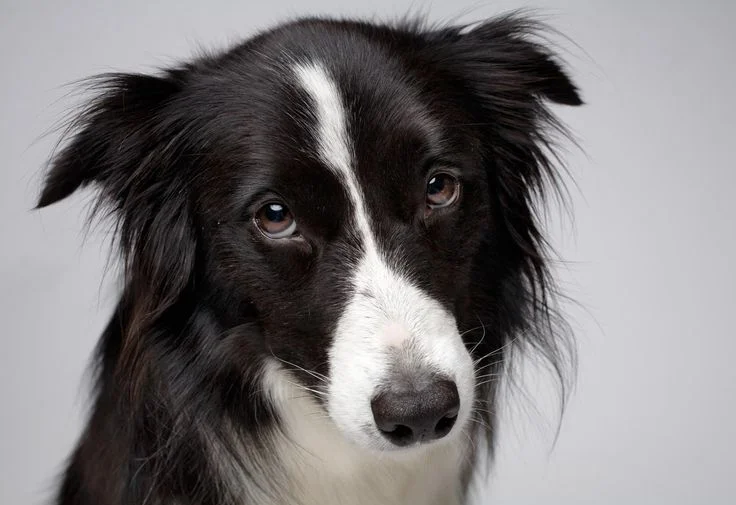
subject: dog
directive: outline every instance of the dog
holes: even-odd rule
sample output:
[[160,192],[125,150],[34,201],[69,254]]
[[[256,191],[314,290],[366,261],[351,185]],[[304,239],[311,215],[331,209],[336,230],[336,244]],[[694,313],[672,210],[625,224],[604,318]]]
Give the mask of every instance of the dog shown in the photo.
[[71,120],[59,148],[52,154],[37,206],[46,207],[89,185],[97,191],[93,215],[111,219],[121,260],[122,287],[118,303],[95,352],[94,403],[86,427],[67,464],[55,502],[60,505],[460,505],[468,502],[479,466],[492,456],[499,386],[515,350],[538,352],[563,376],[566,337],[555,330],[554,289],[538,214],[543,195],[558,184],[552,138],[565,130],[549,107],[552,103],[575,106],[583,102],[560,59],[542,42],[545,27],[519,14],[507,14],[469,25],[430,25],[419,20],[388,23],[312,18],[297,19],[260,33],[231,49],[150,74],[119,73],[93,77],[87,85],[95,94]]

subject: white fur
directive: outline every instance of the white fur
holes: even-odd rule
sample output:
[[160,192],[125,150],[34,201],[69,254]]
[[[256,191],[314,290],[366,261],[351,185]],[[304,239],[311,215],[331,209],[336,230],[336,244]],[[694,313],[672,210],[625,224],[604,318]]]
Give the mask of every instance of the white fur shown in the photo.
[[[433,444],[420,451],[408,451],[400,457],[384,455],[365,450],[348,441],[326,416],[324,411],[276,361],[266,363],[262,377],[264,388],[279,412],[285,436],[277,438],[276,444],[278,455],[282,465],[283,476],[273,477],[279,484],[280,499],[301,505],[460,505],[462,495],[461,474],[468,449],[469,437],[461,437],[455,444]],[[277,505],[261,495],[259,503],[263,505]]]
[[[338,322],[329,354],[329,383],[327,405],[330,417],[346,437],[364,448],[383,450],[394,448],[375,427],[370,403],[378,387],[388,382],[389,364],[398,360],[403,370],[442,373],[456,382],[461,403],[457,421],[450,435],[432,445],[448,444],[467,426],[474,398],[474,381],[472,360],[463,343],[454,318],[442,305],[408,281],[395,259],[389,263],[384,252],[380,250],[370,223],[369,212],[354,170],[353,146],[349,134],[347,114],[338,87],[324,66],[313,62],[296,64],[294,70],[299,82],[310,96],[317,121],[317,152],[324,163],[344,184],[351,199],[355,232],[361,238],[365,252],[356,269],[350,273],[354,290]],[[345,461],[345,469],[351,464]]]

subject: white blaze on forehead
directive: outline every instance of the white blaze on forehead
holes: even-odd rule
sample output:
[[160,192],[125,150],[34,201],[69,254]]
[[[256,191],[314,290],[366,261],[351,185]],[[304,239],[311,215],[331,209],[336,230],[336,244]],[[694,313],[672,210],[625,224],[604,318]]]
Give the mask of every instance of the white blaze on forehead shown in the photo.
[[339,90],[336,84],[321,65],[313,63],[295,65],[295,71],[302,86],[309,94],[316,110],[318,134],[316,139],[319,144],[319,153],[325,163],[333,170],[343,176],[347,177],[351,176],[352,157],[350,144],[347,131],[346,116]]
[[322,65],[313,62],[295,65],[295,72],[301,84],[311,97],[315,110],[317,122],[316,140],[318,144],[318,153],[323,163],[339,177],[348,190],[354,209],[357,228],[368,249],[375,249],[375,243],[371,232],[366,208],[354,170],[353,149],[348,132],[347,115],[338,86]]
[[469,418],[474,397],[473,363],[457,330],[455,318],[437,301],[409,282],[401,272],[400,264],[389,266],[379,248],[371,227],[366,203],[354,170],[355,164],[353,144],[349,134],[348,114],[337,85],[325,67],[315,62],[295,64],[294,70],[300,85],[307,91],[316,120],[314,132],[318,156],[345,186],[353,207],[354,230],[363,241],[363,255],[355,269],[350,272],[354,289],[337,323],[333,341],[329,350],[330,362],[330,380],[327,405],[331,417],[343,432],[359,443],[381,449],[390,445],[377,431],[374,424],[370,403],[377,389],[388,382],[392,353],[397,348],[410,346],[416,360],[424,369],[443,374],[456,382],[461,402],[456,426],[462,427]]

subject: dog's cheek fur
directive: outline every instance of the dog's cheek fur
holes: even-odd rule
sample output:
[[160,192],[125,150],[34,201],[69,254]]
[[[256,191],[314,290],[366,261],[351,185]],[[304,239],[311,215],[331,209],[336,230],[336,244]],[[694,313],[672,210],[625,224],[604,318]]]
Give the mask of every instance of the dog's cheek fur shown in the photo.
[[214,446],[229,447],[232,434],[223,426],[227,417],[238,419],[237,429],[258,440],[260,432],[267,432],[274,420],[270,407],[258,393],[257,368],[238,359],[251,353],[242,346],[258,340],[255,328],[234,328],[226,335],[198,298],[195,289],[195,264],[202,245],[190,195],[196,180],[191,151],[199,147],[188,134],[190,107],[181,100],[186,72],[176,70],[157,77],[121,74],[101,76],[90,83],[99,95],[69,126],[77,135],[53,160],[38,204],[41,208],[62,199],[79,187],[93,185],[100,191],[94,213],[110,218],[123,259],[124,289],[116,313],[101,337],[98,347],[96,398],[89,424],[74,454],[59,495],[60,503],[155,503],[178,496],[199,499],[198,503],[223,503],[219,471],[210,456]]

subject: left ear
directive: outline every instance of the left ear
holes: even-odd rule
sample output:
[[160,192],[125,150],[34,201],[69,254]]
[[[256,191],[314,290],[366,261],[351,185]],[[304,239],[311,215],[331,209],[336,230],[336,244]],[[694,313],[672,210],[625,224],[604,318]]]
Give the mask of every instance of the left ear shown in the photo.
[[533,99],[544,99],[561,104],[575,106],[583,104],[578,90],[553,53],[539,42],[541,34],[547,30],[544,25],[520,16],[512,14],[487,20],[468,30],[464,27],[454,27],[431,33],[433,46],[438,46],[437,57],[447,58],[443,67],[455,70],[483,98],[509,99],[517,102],[524,96]]

